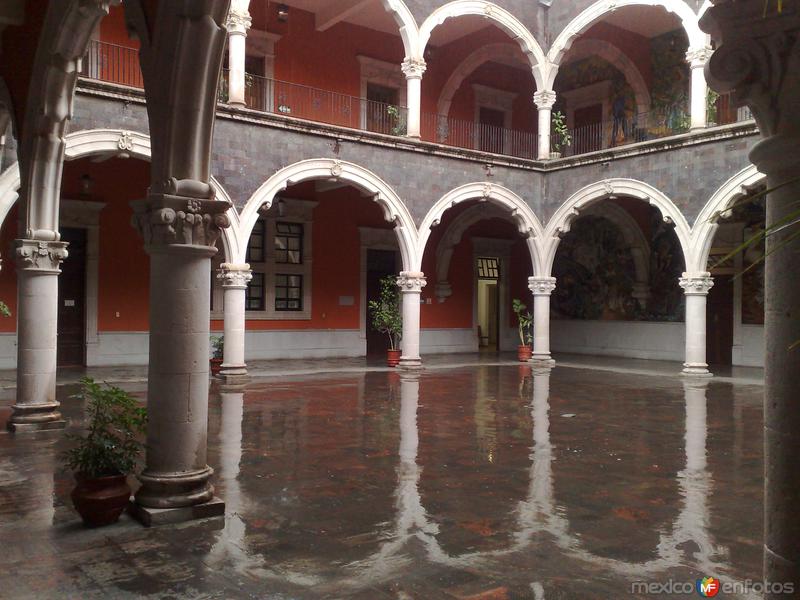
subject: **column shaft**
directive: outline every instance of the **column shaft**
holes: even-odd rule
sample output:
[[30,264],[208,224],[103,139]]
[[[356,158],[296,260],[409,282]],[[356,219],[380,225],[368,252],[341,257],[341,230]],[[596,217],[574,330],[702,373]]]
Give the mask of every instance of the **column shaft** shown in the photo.
[[552,91],[544,91],[534,93],[534,101],[538,110],[538,150],[537,159],[542,160],[549,159],[551,147],[551,131],[552,109],[556,99],[556,94]]
[[247,32],[251,24],[251,18],[247,11],[232,9],[227,20],[228,36],[228,104],[244,107],[246,103],[245,94],[246,83],[245,79],[246,41]]
[[690,125],[691,129],[703,128],[707,126],[707,107],[708,85],[705,78],[704,69],[706,63],[711,56],[712,50],[706,47],[689,50],[687,54],[687,60],[690,64],[691,74],[690,103]]
[[685,360],[683,373],[688,375],[703,376],[710,376],[706,359],[706,309],[708,292],[713,285],[713,281],[709,273],[692,274],[684,273],[679,285],[685,289],[685,329]]
[[402,68],[407,80],[407,115],[406,119],[407,127],[406,133],[408,137],[420,138],[421,134],[421,80],[426,68],[425,62],[421,60],[415,60],[407,59],[402,63]]
[[422,363],[420,355],[420,301],[422,288],[427,284],[423,273],[403,271],[398,278],[398,285],[401,291],[402,299],[403,332],[402,339],[402,353],[400,364],[401,368],[420,368]]
[[534,320],[533,331],[534,342],[532,360],[538,363],[554,364],[550,351],[550,296],[556,285],[556,279],[552,277],[529,277],[529,288],[532,292],[534,300],[533,315]]
[[238,265],[223,263],[217,277],[223,282],[224,304],[224,353],[220,374],[224,379],[247,376],[245,357],[246,311],[246,295],[247,283],[253,278],[248,264]]

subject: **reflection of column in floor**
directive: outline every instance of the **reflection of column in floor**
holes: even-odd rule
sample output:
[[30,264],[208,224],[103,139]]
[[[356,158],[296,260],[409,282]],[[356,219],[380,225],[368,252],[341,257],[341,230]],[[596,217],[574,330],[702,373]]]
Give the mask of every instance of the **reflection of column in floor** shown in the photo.
[[424,519],[420,517],[422,510],[419,494],[418,486],[421,470],[417,464],[417,457],[419,442],[417,415],[419,400],[419,377],[417,373],[411,372],[401,374],[400,385],[400,396],[401,400],[400,413],[400,434],[397,503],[398,514],[397,533],[402,532],[407,535],[412,532],[414,528],[421,528],[424,524]]

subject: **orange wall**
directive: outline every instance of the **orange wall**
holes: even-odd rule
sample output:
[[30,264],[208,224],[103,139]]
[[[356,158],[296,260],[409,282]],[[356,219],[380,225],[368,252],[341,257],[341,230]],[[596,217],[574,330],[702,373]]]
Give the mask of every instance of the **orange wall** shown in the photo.
[[0,333],[16,332],[16,308],[17,294],[16,287],[17,283],[16,272],[14,265],[15,247],[14,240],[18,237],[17,230],[18,211],[16,204],[9,212],[0,231],[0,251],[3,257],[2,269],[0,269],[0,298],[10,309],[12,314],[11,318],[0,317]]

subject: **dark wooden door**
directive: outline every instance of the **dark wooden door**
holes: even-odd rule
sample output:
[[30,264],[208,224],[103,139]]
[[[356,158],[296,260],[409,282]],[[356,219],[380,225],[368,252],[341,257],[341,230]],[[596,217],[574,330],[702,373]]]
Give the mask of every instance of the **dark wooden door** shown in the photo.
[[707,303],[707,363],[714,365],[732,365],[734,302],[734,294],[732,276],[728,275],[714,275],[714,285],[709,292]]
[[503,147],[505,115],[503,111],[482,107],[479,110],[479,149],[483,151],[497,153],[503,153]]
[[397,89],[375,84],[368,83],[367,88],[367,130],[375,132],[389,134],[400,125],[395,118],[389,114],[389,107],[398,105],[399,93]]
[[59,367],[85,366],[85,340],[86,304],[85,300],[86,274],[86,229],[63,228],[61,232],[62,240],[68,242],[68,257],[61,265],[62,272],[59,276],[58,321],[57,362]]
[[366,293],[367,304],[364,308],[367,318],[366,337],[367,355],[385,355],[389,345],[389,340],[386,334],[375,331],[372,325],[371,316],[368,309],[368,301],[373,300],[378,300],[380,296],[380,280],[387,275],[396,275],[396,251],[373,250],[367,249]]
[[601,103],[591,106],[578,109],[574,111],[574,125],[573,146],[574,154],[580,154],[602,149],[603,145],[603,112]]

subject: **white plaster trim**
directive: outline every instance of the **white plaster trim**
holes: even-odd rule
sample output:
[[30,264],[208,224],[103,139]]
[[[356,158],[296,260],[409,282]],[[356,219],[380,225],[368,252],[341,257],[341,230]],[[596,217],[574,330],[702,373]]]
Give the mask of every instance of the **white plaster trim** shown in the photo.
[[477,352],[479,349],[477,335],[474,328],[423,328],[420,332],[420,347],[421,353],[426,355],[435,354],[468,353]]
[[[591,26],[602,19],[606,15],[625,6],[650,6],[661,7],[677,16],[680,20],[688,36],[690,48],[706,46],[706,35],[700,29],[698,23],[698,17],[689,5],[682,0],[600,0],[583,11],[568,24],[557,37],[547,54],[546,60],[555,65],[560,65],[565,54],[575,40]],[[551,69],[545,82],[544,89],[552,89],[556,71]]]
[[412,267],[418,265],[418,238],[416,226],[410,213],[403,202],[390,186],[372,172],[355,164],[335,159],[321,158],[301,161],[278,171],[256,190],[247,202],[241,213],[238,246],[236,253],[236,259],[229,262],[245,262],[247,243],[262,206],[270,207],[276,194],[290,185],[313,179],[345,181],[365,192],[382,207],[386,221],[395,223],[394,230],[397,236],[403,261],[404,270],[420,270]]
[[470,200],[490,201],[507,211],[520,232],[526,239],[533,264],[535,273],[544,266],[543,259],[534,241],[544,235],[544,230],[540,222],[531,208],[524,200],[512,191],[502,186],[488,182],[476,182],[461,186],[447,193],[431,207],[421,223],[419,230],[419,254],[418,259],[413,270],[420,271],[422,256],[426,247],[432,228],[440,224],[444,212],[462,202]]
[[665,220],[674,223],[677,236],[687,265],[690,264],[691,252],[691,229],[682,213],[666,195],[649,184],[632,179],[612,178],[591,184],[576,192],[561,205],[547,224],[540,251],[544,257],[544,275],[548,276],[551,272],[560,236],[569,231],[571,222],[579,215],[582,209],[606,198],[624,196],[636,198],[658,208]]
[[[613,321],[551,319],[551,349],[556,352],[636,358],[655,360],[683,361],[685,357],[685,324],[681,322]],[[652,342],[658,340],[657,345]]]
[[[532,68],[545,63],[545,54],[531,32],[515,17],[508,11],[493,3],[483,0],[455,0],[436,9],[423,23],[420,28],[417,52],[416,58],[422,58],[434,27],[442,24],[447,19],[467,15],[473,15],[482,16],[494,22],[517,42],[529,61]],[[537,88],[541,89],[539,78],[538,69],[534,68],[534,74],[537,79]]]

